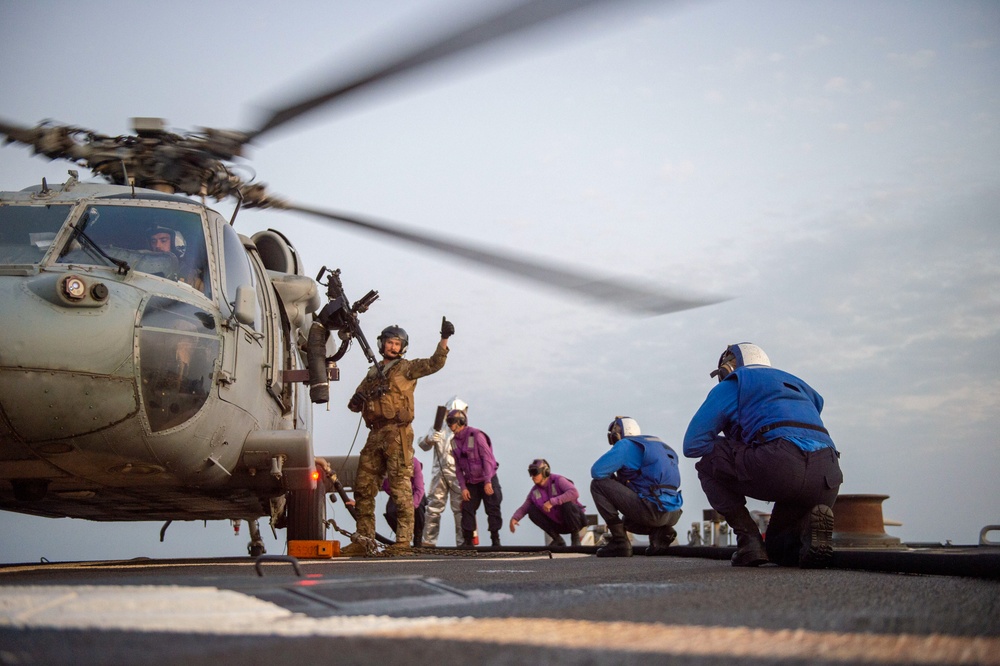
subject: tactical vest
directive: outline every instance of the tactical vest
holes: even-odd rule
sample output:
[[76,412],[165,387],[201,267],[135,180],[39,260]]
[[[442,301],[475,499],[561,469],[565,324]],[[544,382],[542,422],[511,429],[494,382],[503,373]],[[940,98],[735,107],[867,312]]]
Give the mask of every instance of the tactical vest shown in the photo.
[[417,381],[407,378],[405,370],[408,361],[404,359],[394,359],[382,367],[387,377],[388,389],[380,394],[376,389],[381,381],[374,366],[369,370],[358,391],[370,397],[365,401],[362,413],[366,424],[370,427],[393,423],[404,425],[411,423],[414,417],[414,388]]

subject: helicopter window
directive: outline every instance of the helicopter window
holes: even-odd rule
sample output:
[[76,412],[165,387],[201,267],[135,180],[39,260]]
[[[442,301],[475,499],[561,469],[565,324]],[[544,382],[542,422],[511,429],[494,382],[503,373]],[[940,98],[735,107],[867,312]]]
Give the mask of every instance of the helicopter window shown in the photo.
[[[247,253],[237,232],[230,225],[224,225],[223,230],[223,240],[225,263],[225,296],[231,310],[235,305],[237,298],[237,289],[242,285],[257,286]],[[258,329],[255,321],[254,328]]]
[[94,263],[107,266],[123,261],[135,270],[187,283],[205,294],[209,293],[207,259],[202,217],[194,212],[145,206],[120,206],[100,205],[88,207],[76,224],[77,230],[59,257],[59,263]]
[[157,432],[178,426],[193,417],[207,401],[211,388],[215,363],[220,353],[220,345],[215,318],[211,314],[187,303],[155,296],[148,301],[141,318],[139,341],[139,362],[143,404],[152,431]]
[[51,245],[58,231],[72,208],[68,205],[22,206],[2,205],[0,209],[0,264],[34,264],[39,262]]

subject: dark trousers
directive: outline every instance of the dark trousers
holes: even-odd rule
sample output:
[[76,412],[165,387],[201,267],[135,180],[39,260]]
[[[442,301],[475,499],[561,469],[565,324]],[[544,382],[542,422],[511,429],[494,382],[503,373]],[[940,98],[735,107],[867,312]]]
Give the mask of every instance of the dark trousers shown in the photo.
[[[420,505],[414,509],[414,545],[418,547],[423,535],[427,503],[427,499],[425,496],[421,501]],[[392,530],[395,533],[397,529],[397,523],[398,511],[394,500],[390,497],[387,504],[384,517]]]
[[823,504],[833,508],[843,478],[837,453],[832,447],[810,452],[803,451],[790,442],[781,439],[754,446],[728,440],[718,440],[712,452],[702,458],[696,465],[702,487],[711,506],[723,516],[735,531],[753,521],[746,508],[746,497],[774,503],[764,543],[770,559],[777,564],[797,565],[801,548],[807,538],[809,512],[815,505]]
[[562,523],[556,522],[543,511],[534,505],[530,506],[527,514],[530,520],[550,536],[577,533],[586,526],[586,518],[580,506],[574,502],[568,502],[555,508],[561,509]]
[[487,516],[488,528],[491,533],[498,532],[502,527],[501,505],[502,499],[502,491],[496,475],[491,478],[491,483],[494,493],[490,495],[485,494],[485,482],[465,484],[470,496],[470,501],[462,501],[462,519],[461,524],[463,532],[473,532],[476,528],[476,514],[481,503],[484,504]]
[[605,479],[593,479],[590,488],[597,510],[608,527],[623,523],[627,531],[639,534],[650,534],[655,528],[672,526],[676,524],[682,514],[682,510],[665,511],[653,503],[639,497],[637,493],[612,477]]

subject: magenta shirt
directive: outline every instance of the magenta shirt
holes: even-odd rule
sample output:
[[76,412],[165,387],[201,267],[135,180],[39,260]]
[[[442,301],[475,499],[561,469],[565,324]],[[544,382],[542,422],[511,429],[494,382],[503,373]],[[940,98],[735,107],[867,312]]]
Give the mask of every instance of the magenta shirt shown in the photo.
[[453,439],[452,448],[456,466],[456,474],[460,487],[464,490],[469,483],[482,483],[491,481],[496,472],[498,466],[491,447],[483,432],[470,426],[465,426]]
[[[519,521],[528,513],[529,508],[533,504],[549,518],[559,524],[563,524],[562,511],[557,509],[560,505],[578,501],[579,493],[577,489],[569,479],[559,475],[552,474],[540,485],[533,485],[525,501],[514,513],[512,519]],[[543,506],[547,501],[552,503],[552,510],[547,512]],[[580,505],[582,510],[584,505]]]

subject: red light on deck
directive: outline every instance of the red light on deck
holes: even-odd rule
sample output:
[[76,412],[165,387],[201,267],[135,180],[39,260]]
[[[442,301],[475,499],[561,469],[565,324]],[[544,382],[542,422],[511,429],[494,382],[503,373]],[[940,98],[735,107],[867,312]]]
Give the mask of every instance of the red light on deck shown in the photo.
[[320,477],[320,473],[318,470],[314,470],[312,473],[311,477],[313,481],[319,481]]

